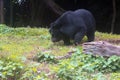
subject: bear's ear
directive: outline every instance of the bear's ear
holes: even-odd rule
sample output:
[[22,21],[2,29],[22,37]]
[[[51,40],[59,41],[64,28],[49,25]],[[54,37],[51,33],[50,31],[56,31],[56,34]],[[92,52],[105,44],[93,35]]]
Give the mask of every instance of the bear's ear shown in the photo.
[[50,24],[50,28],[55,29],[60,29],[62,27],[61,24],[58,24],[54,22]]
[[51,34],[52,29],[54,29],[53,24],[52,22],[50,25],[49,23],[49,31]]
[[53,23],[52,23],[48,26],[50,26],[50,28],[54,29],[55,28],[55,24]]

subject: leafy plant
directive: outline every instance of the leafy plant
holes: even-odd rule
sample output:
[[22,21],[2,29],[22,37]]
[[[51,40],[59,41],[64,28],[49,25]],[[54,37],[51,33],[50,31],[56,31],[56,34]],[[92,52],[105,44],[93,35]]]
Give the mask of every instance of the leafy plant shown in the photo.
[[[95,75],[94,74],[102,72],[102,73],[105,72],[103,73],[114,72],[119,72],[120,70],[120,57],[116,56],[112,56],[109,58],[105,58],[101,56],[95,56],[82,53],[81,54],[82,50],[82,49],[77,48],[76,52],[73,54],[71,58],[66,60],[62,60],[59,64],[57,68],[55,67],[54,69],[57,74],[58,78],[66,80],[77,80],[81,79],[79,80],[83,79],[86,80],[92,78],[90,79],[98,78],[96,79],[98,80],[100,79],[100,75],[97,77],[96,76],[98,75],[93,76],[91,75]],[[103,78],[102,75],[101,77]],[[88,76],[85,76],[86,75]]]
[[120,73],[113,73],[111,74],[110,75],[110,80],[120,80]]
[[31,64],[33,65],[29,65],[25,68],[24,72],[21,77],[20,80],[50,80],[47,78],[47,74],[44,72],[38,70],[37,68],[38,64]]
[[22,72],[23,67],[24,67],[22,63],[18,62],[20,63],[10,60],[12,59],[6,58],[1,58],[0,61],[0,79],[15,79],[13,80],[20,78],[20,76]]
[[119,67],[120,61],[120,57],[118,56],[112,56],[108,58],[106,58],[102,56],[94,56],[90,54],[89,55],[87,54],[81,53],[82,51],[78,48],[76,53],[73,55],[76,56],[76,60],[77,59],[84,63],[84,65],[82,67],[83,70],[86,70],[91,72],[92,70],[92,72],[96,71],[103,72],[116,72],[120,71],[120,65]]
[[7,26],[2,24],[1,26],[0,24],[0,33],[5,34],[5,33],[9,33],[13,31],[13,28],[11,28]]
[[40,52],[36,55],[35,59],[36,58],[38,62],[42,62],[53,63],[57,63],[57,61],[54,55],[49,54],[41,52]]

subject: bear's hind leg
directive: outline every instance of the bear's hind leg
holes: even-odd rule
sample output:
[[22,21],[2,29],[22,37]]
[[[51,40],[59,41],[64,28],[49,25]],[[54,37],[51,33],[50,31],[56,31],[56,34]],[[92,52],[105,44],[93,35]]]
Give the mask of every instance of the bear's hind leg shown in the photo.
[[88,32],[86,36],[87,36],[88,40],[88,42],[94,41],[95,36],[95,32],[93,31],[89,32]]

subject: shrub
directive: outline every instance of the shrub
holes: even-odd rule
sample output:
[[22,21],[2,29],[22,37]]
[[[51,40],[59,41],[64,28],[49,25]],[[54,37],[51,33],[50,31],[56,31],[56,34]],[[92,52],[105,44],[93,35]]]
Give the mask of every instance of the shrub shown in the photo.
[[[66,80],[82,80],[80,79],[86,80],[95,79],[99,80],[98,78],[106,78],[104,77],[103,77],[102,73],[105,72],[103,73],[115,72],[119,72],[120,70],[120,65],[119,67],[120,61],[120,57],[116,56],[112,56],[108,58],[105,58],[101,56],[95,56],[82,53],[81,54],[82,50],[78,48],[74,54],[73,54],[71,58],[66,60],[62,60],[59,64],[57,68],[56,66],[54,69],[57,74],[58,78]],[[102,75],[97,75],[97,74],[101,74]],[[101,79],[103,80],[105,79]],[[97,76],[99,77],[96,77]]]
[[8,58],[0,58],[0,79],[9,79],[14,80],[19,79],[22,72],[23,67],[24,67],[22,63],[18,62],[16,62]]
[[110,80],[120,80],[120,73],[113,73],[111,74],[110,75]]
[[57,63],[58,62],[55,57],[54,55],[48,53],[40,52],[35,56],[35,58],[38,62],[42,62],[53,63]]
[[47,74],[45,72],[38,70],[37,66],[39,65],[37,64],[32,65],[34,64],[30,65],[27,65],[29,66],[25,68],[24,72],[21,77],[20,80],[50,80],[48,79],[47,78]]
[[0,33],[5,34],[5,33],[9,33],[13,31],[13,28],[11,28],[5,25],[0,25]]

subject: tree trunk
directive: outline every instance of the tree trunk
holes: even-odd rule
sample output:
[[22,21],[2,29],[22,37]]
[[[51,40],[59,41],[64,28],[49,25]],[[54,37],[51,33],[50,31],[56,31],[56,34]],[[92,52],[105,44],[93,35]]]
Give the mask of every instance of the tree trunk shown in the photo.
[[10,3],[10,26],[13,26],[13,4],[11,0]]
[[107,42],[103,41],[99,41],[97,42],[88,42],[83,44],[83,52],[87,54],[97,55],[104,56],[109,56],[107,57],[114,55],[120,56],[120,46],[113,45]]
[[113,35],[115,25],[116,15],[116,0],[113,0],[113,17],[111,27],[111,32]]
[[4,7],[3,0],[0,0],[0,24],[3,24],[4,22]]
[[44,26],[48,25],[61,15],[64,11],[64,10],[57,5],[55,4],[53,0],[30,0],[31,17],[30,21],[31,19],[30,23],[31,25],[38,26]]

